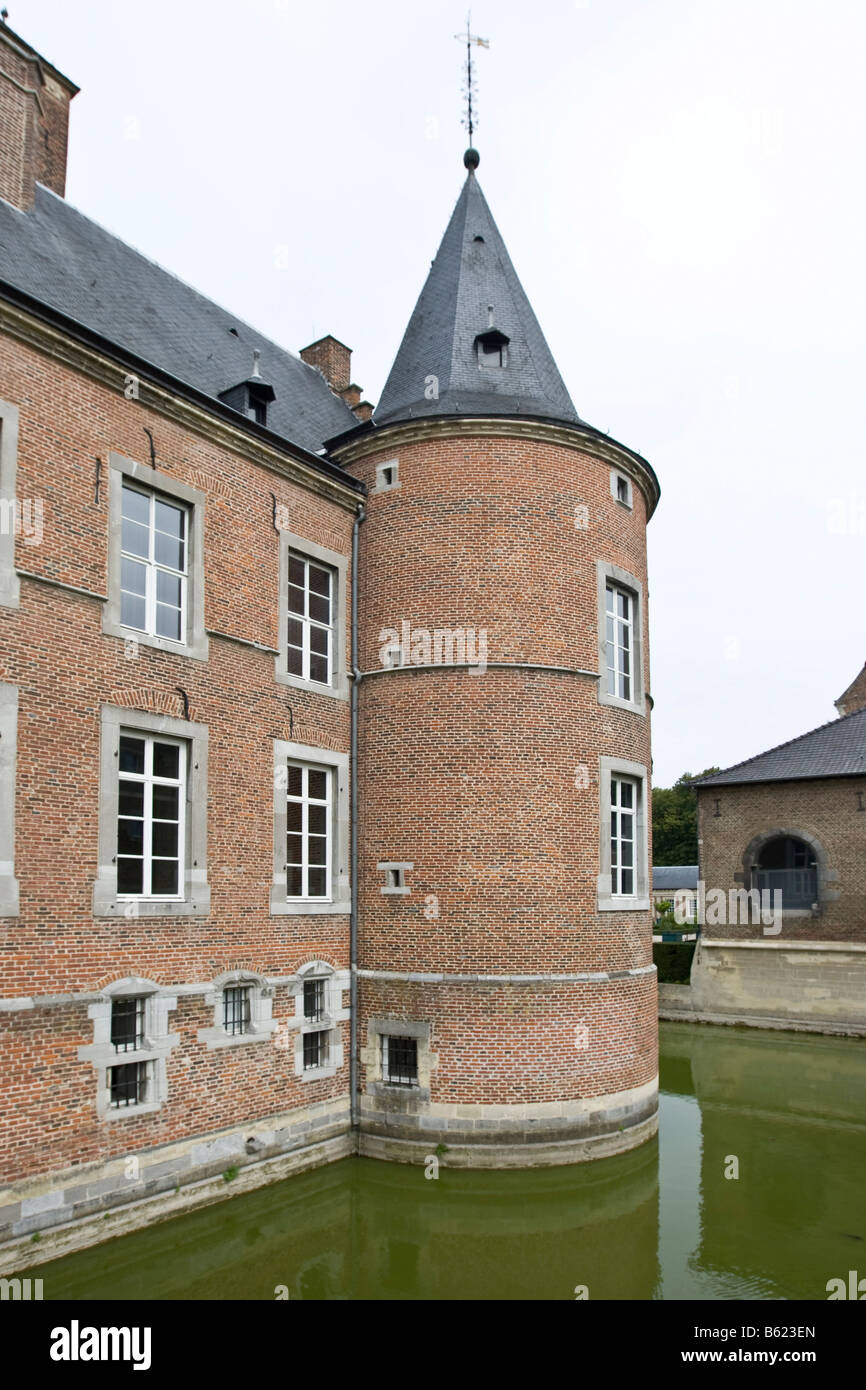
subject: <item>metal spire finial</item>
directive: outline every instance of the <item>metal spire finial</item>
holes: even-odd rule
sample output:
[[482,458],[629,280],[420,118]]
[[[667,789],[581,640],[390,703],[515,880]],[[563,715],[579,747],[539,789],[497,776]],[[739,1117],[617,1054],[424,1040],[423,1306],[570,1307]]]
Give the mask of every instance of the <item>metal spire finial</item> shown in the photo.
[[469,135],[469,149],[464,157],[464,163],[468,169],[477,168],[479,157],[473,146],[474,129],[477,123],[477,91],[472,62],[472,45],[489,49],[490,41],[471,33],[471,11],[468,15],[465,34],[461,33],[454,36],[457,40],[466,43],[466,73],[464,89],[464,95],[466,103],[466,113],[462,122]]

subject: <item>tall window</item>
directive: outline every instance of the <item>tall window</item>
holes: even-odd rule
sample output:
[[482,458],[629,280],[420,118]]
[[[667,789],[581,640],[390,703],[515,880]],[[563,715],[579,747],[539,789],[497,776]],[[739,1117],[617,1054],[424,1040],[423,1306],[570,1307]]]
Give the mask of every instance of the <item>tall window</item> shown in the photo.
[[119,743],[119,787],[117,843],[117,893],[124,898],[181,898],[184,878],[184,818],[187,747],[180,741],[121,732]]
[[223,992],[223,1026],[227,1034],[234,1036],[247,1033],[250,1027],[251,1019],[250,986],[235,986],[226,988]]
[[325,980],[319,978],[304,980],[304,1017],[307,1022],[318,1022],[323,1019],[325,1012]]
[[608,583],[606,590],[606,624],[607,686],[608,694],[627,700],[631,700],[634,605],[633,598],[628,592]]
[[124,481],[122,491],[120,622],[124,625],[151,635],[184,642],[186,627],[187,549],[188,511],[152,492],[140,490]]
[[296,552],[290,551],[288,559],[288,628],[287,669],[289,674],[327,685],[331,684],[333,667],[334,573],[330,568],[310,560]]
[[635,892],[635,819],[637,796],[637,785],[633,780],[613,777],[611,783],[611,894],[622,896],[633,896]]
[[328,1064],[328,1050],[329,1032],[324,1030],[303,1034],[303,1067],[305,1071],[320,1069]]
[[116,1052],[128,1052],[136,1050],[144,1045],[145,1029],[145,997],[114,998],[111,1003],[111,1042]]
[[332,789],[332,769],[289,762],[287,768],[287,897],[291,899],[329,899],[330,893],[332,846],[331,811]]
[[382,1076],[387,1083],[411,1086],[418,1085],[418,1074],[417,1039],[413,1037],[382,1035]]

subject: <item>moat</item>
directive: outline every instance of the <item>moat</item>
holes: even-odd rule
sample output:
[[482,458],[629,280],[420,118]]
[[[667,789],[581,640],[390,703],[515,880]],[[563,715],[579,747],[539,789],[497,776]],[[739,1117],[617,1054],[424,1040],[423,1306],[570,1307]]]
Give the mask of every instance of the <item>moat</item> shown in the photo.
[[827,1299],[826,1283],[855,1269],[866,1276],[866,1041],[668,1022],[661,1026],[661,1106],[659,1138],[621,1157],[557,1169],[498,1172],[449,1171],[445,1153],[437,1178],[425,1178],[423,1168],[350,1158],[31,1270],[43,1278],[45,1299],[273,1299],[281,1286],[290,1299],[572,1299],[583,1285],[590,1299]]

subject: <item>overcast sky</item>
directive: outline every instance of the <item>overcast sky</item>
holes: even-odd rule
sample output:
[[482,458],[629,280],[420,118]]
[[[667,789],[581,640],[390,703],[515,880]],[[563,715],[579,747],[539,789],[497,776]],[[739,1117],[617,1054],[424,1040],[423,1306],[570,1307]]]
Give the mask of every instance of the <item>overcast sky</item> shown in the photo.
[[[866,297],[864,293],[866,4],[857,0],[552,0],[478,0],[471,27],[492,45],[478,51],[480,182],[581,417],[646,455],[660,478],[663,499],[649,529],[654,775],[665,786],[681,773],[736,762],[834,718],[833,702],[864,663]],[[463,5],[396,0],[170,0],[7,0],[10,25],[82,88],[73,105],[67,197],[81,210],[293,351],[329,331],[354,348],[353,377],[376,400],[462,183],[461,49],[452,37],[466,23]]]

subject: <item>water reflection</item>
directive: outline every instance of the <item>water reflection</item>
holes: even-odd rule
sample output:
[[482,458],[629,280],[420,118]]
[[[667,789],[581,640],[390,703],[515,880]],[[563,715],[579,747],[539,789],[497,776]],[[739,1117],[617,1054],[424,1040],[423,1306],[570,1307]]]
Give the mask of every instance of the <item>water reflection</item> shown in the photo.
[[[826,1298],[825,1282],[860,1263],[866,1275],[866,1218],[862,1186],[866,1145],[866,1042],[676,1024],[662,1026],[662,1120],[660,1141],[602,1163],[536,1171],[474,1173],[448,1170],[446,1154],[438,1180],[425,1179],[423,1169],[352,1158],[42,1267],[46,1298],[273,1299],[276,1286],[286,1286],[291,1299],[573,1299],[576,1285],[588,1285],[590,1298]],[[725,1178],[732,1156],[739,1162],[739,1178]]]

